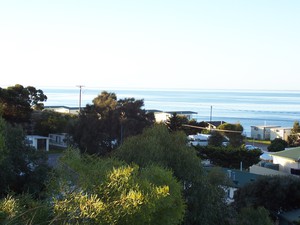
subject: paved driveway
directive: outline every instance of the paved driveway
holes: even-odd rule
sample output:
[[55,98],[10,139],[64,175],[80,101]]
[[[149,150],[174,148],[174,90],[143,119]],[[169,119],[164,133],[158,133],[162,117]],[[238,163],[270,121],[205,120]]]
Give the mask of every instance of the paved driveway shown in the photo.
[[52,154],[48,154],[48,165],[51,167],[56,167],[58,163],[59,158],[61,155],[61,153],[54,153]]

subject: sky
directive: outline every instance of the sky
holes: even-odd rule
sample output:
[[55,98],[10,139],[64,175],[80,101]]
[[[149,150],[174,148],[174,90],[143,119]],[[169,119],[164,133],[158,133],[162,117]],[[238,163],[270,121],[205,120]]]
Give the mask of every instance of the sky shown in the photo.
[[273,90],[299,90],[300,64],[300,0],[294,0],[144,0],[0,0],[0,88],[17,84],[27,85],[38,87],[75,87],[80,84],[89,87],[118,88],[138,88],[159,89],[163,88],[200,89],[250,89]]

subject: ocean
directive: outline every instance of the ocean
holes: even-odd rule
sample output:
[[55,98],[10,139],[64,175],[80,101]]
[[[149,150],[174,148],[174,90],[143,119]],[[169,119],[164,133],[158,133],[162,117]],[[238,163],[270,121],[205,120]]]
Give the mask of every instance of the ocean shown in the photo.
[[[104,90],[115,93],[119,99],[132,97],[136,99],[143,99],[146,110],[154,109],[164,111],[193,111],[197,113],[192,117],[198,121],[209,121],[211,116],[211,120],[220,120],[231,123],[240,123],[244,128],[244,134],[250,137],[251,125],[278,125],[284,127],[292,127],[294,122],[300,120],[300,91],[273,91],[251,90],[204,90],[162,89],[158,90],[118,89],[107,89],[83,87],[81,95],[81,107],[87,104],[91,104],[93,99]],[[79,106],[79,97],[80,89],[75,87],[73,88],[41,88],[49,98],[45,104],[47,106],[68,106],[70,107]]]

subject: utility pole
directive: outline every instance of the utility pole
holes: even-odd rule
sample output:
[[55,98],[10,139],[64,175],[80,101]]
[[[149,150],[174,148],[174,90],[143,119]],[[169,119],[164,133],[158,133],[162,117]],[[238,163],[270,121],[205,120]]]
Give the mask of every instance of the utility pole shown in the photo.
[[81,99],[82,91],[82,87],[85,87],[82,85],[77,85],[77,88],[78,86],[80,90],[79,93],[79,112],[81,112]]

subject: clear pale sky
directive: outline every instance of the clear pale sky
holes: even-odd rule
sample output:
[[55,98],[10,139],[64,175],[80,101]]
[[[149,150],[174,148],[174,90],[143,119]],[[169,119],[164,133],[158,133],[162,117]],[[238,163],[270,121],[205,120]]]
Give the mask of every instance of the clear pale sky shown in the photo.
[[294,0],[164,0],[0,0],[0,87],[17,84],[30,85],[40,88],[47,86],[64,87],[74,87],[79,84],[89,87],[146,88],[236,89],[260,89],[299,90],[300,70],[300,0]]

